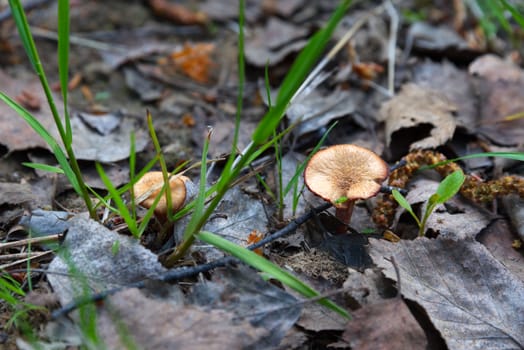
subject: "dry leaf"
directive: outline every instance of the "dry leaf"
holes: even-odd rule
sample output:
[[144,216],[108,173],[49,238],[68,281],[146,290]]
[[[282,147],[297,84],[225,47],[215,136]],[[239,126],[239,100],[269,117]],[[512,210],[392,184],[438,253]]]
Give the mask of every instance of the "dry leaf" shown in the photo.
[[392,151],[394,158],[401,156],[409,150],[435,148],[444,144],[454,135],[456,124],[453,114],[456,110],[455,106],[442,95],[432,90],[411,83],[403,86],[399,94],[383,105],[380,110],[380,119],[385,122],[386,143]]
[[[93,160],[110,163],[129,158],[131,132],[136,130],[136,139],[135,148],[136,152],[142,151],[148,143],[147,131],[139,129],[139,122],[136,118],[125,116],[119,119],[119,126],[106,135],[101,135],[83,122],[80,118],[72,113],[71,124],[73,139],[73,150],[77,159],[82,160]],[[12,109],[4,103],[0,103],[0,143],[8,148],[9,152],[34,148],[41,148],[50,149],[43,139]],[[0,80],[2,84],[2,91],[9,96],[16,96],[21,89],[26,89],[42,101],[47,101],[45,95],[36,78],[27,80],[13,78],[0,71]],[[32,115],[37,118],[44,128],[49,131],[56,140],[60,139],[49,107],[43,103],[40,111],[33,111]],[[54,96],[56,105],[63,103],[58,96]]]
[[424,332],[401,298],[388,299],[374,304],[365,306],[352,313],[352,318],[348,323],[342,336],[342,340],[334,345],[350,344],[351,348],[362,350],[388,350],[425,349],[427,345],[427,340]]
[[20,184],[18,183],[0,182],[0,205],[8,204],[9,205],[16,205],[25,203],[33,200],[34,196],[31,189],[30,185],[26,183]]
[[487,55],[481,57],[472,63],[469,68],[469,72],[477,78],[473,80],[478,92],[478,96],[480,119],[480,126],[477,127],[477,131],[495,142],[496,144],[510,146],[521,144],[524,137],[524,118],[519,118],[511,120],[505,118],[524,111],[524,72],[517,66],[509,62],[507,62],[493,55]]
[[404,240],[398,243],[372,239],[370,253],[375,263],[384,269],[385,274],[388,278],[397,279],[392,264],[384,258],[393,256],[399,268],[403,296],[420,304],[444,339],[451,350],[498,349],[516,349],[524,347],[524,283],[513,275],[489,253],[485,247],[472,238],[459,240],[440,237],[436,239],[419,238],[413,241]]
[[448,26],[434,26],[425,22],[419,21],[410,26],[407,36],[407,45],[409,49],[413,48],[414,51],[442,56],[459,61],[467,61],[472,59],[480,54],[478,49],[470,46],[466,40]]
[[[264,329],[251,326],[248,322],[236,323],[234,314],[221,310],[206,310],[193,306],[176,307],[168,302],[147,298],[138,289],[129,289],[111,296],[106,302],[107,306],[101,312],[97,326],[101,337],[109,349],[122,349],[126,348],[120,337],[125,334],[139,349],[167,350],[172,349],[197,349],[207,350],[220,349],[238,349],[257,348],[257,343],[262,340],[268,334]],[[113,320],[118,320],[117,325]]]
[[512,247],[512,243],[516,236],[513,234],[509,224],[506,220],[499,219],[490,224],[490,225],[477,236],[477,240],[485,246],[493,255],[500,262],[517,277],[522,281],[524,281],[524,256],[521,251],[517,250]]
[[[69,273],[73,265],[79,274],[86,277],[87,282],[92,291],[99,291],[122,286],[148,278],[153,279],[159,279],[161,275],[167,271],[158,261],[158,257],[149,250],[143,247],[137,239],[122,235],[110,230],[96,221],[77,217],[68,221],[69,228],[62,246],[67,249],[68,255],[67,259],[58,254],[49,265],[49,271],[55,272],[48,275],[48,279],[63,306],[68,303],[76,296],[74,291],[82,290],[79,278]],[[116,254],[111,251],[117,241],[120,248]]]
[[170,57],[176,68],[180,69],[185,75],[198,82],[203,83],[207,83],[209,80],[210,71],[214,66],[214,64],[210,57],[216,47],[211,43],[203,43],[191,44],[185,43],[182,49],[176,51],[171,54]]
[[289,54],[300,50],[306,45],[306,40],[302,39],[307,33],[307,28],[294,26],[286,22],[274,17],[268,19],[265,28],[256,28],[253,37],[246,41],[245,48],[245,56],[247,61],[256,66],[260,67],[264,67],[268,64],[272,66],[278,63]]
[[301,315],[302,305],[292,295],[262,279],[255,270],[245,266],[240,266],[236,268],[228,268],[220,269],[214,272],[212,281],[208,281],[194,285],[191,297],[196,304],[206,308],[215,310],[219,309],[227,311],[234,315],[237,324],[249,323],[253,326],[265,329],[268,334],[259,342],[259,346],[272,347],[278,345],[287,332],[296,322]]
[[192,11],[184,6],[180,4],[172,3],[166,0],[148,0],[149,5],[154,13],[158,16],[174,22],[174,23],[186,25],[202,25],[206,23],[208,19],[206,14],[202,12],[198,12]]
[[414,75],[413,80],[418,85],[438,92],[444,95],[457,107],[456,120],[458,125],[469,131],[474,131],[477,122],[479,117],[477,107],[475,91],[470,81],[470,75],[466,72],[458,68],[453,64],[447,61],[437,62],[427,60],[421,64],[418,64],[414,69]]

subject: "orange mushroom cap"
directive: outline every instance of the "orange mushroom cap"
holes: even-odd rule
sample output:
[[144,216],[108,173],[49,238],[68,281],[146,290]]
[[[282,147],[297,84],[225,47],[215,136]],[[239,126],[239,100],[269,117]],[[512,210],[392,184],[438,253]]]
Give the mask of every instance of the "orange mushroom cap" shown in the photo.
[[388,177],[388,165],[377,155],[373,152],[365,148],[350,144],[342,144],[329,147],[318,152],[311,158],[306,167],[304,174],[304,179],[305,183],[311,192],[330,202],[337,207],[344,207],[349,204],[336,202],[342,198],[347,198],[347,202],[352,202],[358,199],[366,199],[372,197],[378,193],[382,183]]
[[[133,187],[135,198],[139,199],[139,204],[145,208],[149,208],[153,205],[156,198],[160,192],[164,183],[163,173],[160,171],[153,171],[145,174]],[[194,193],[194,185],[188,177],[180,175],[171,176],[169,183],[170,187],[173,213],[177,211],[184,206],[188,199],[192,197]],[[160,199],[154,211],[156,216],[167,217],[167,201],[165,193]]]

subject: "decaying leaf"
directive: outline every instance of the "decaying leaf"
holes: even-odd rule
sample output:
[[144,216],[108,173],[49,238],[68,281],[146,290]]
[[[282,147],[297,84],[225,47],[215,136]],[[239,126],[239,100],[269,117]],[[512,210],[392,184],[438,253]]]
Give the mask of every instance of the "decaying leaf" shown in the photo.
[[516,229],[520,239],[524,241],[524,199],[515,194],[511,194],[513,195],[505,196],[502,200],[503,204],[514,227]]
[[436,53],[446,56],[451,59],[464,60],[471,59],[479,55],[480,51],[469,46],[468,42],[452,29],[445,26],[434,26],[425,22],[417,21],[410,28],[407,35],[408,47],[420,52],[427,53]]
[[394,158],[404,154],[409,150],[435,148],[447,142],[454,134],[456,123],[453,114],[456,110],[455,106],[442,95],[432,90],[410,83],[403,86],[399,94],[383,105],[380,110],[380,119],[385,122],[386,143],[390,147]]
[[343,287],[346,292],[354,301],[356,306],[361,307],[365,305],[375,304],[383,301],[384,299],[393,297],[394,290],[388,281],[377,268],[369,268],[361,272],[348,267],[348,274],[347,278],[344,282]]
[[190,298],[198,305],[206,309],[223,310],[234,315],[236,324],[244,324],[249,323],[255,327],[260,327],[267,331],[267,335],[259,341],[260,345],[268,348],[278,345],[282,339],[299,318],[302,310],[302,305],[292,295],[262,279],[253,269],[243,266],[237,268],[226,268],[215,271],[212,280],[195,285]]
[[183,47],[180,49],[171,53],[170,58],[177,69],[179,69],[186,75],[197,82],[204,83],[208,83],[211,70],[215,66],[210,56],[213,52],[215,48],[215,45],[211,43],[199,43],[193,44],[185,43]]
[[[82,290],[79,277],[69,275],[70,269],[74,268],[86,278],[90,291],[99,291],[122,286],[148,278],[154,279],[159,278],[161,274],[166,272],[165,268],[161,266],[156,255],[142,246],[138,240],[127,236],[120,235],[116,232],[108,229],[97,221],[75,217],[69,221],[69,228],[62,246],[67,248],[68,257],[57,255],[49,266],[48,280],[59,298],[63,306],[68,303]],[[114,254],[112,250],[115,243],[119,245],[118,253]]]
[[11,205],[16,205],[25,203],[31,201],[34,197],[32,193],[31,186],[26,183],[22,184],[16,183],[0,182],[0,205],[8,204]]
[[485,246],[497,260],[501,262],[504,266],[522,281],[524,281],[524,256],[521,251],[517,250],[512,247],[512,244],[516,237],[513,233],[510,224],[505,219],[499,219],[493,221],[490,225],[477,236],[477,240]]
[[318,90],[314,90],[307,94],[303,93],[289,108],[286,114],[290,124],[299,124],[293,129],[293,133],[298,137],[311,132],[316,131],[326,126],[334,119],[349,115],[355,111],[358,102],[355,94],[342,90],[335,90],[326,95],[321,94]]
[[173,3],[169,1],[163,0],[148,0],[148,3],[154,13],[158,16],[166,19],[178,24],[187,25],[202,25],[206,23],[208,19],[206,14],[202,12],[198,11],[193,11],[181,4]]
[[[71,115],[71,125],[73,136],[73,150],[78,160],[94,160],[102,162],[113,162],[125,159],[129,156],[130,144],[130,133],[136,129],[136,151],[138,152],[144,149],[147,144],[147,133],[140,128],[136,118],[126,117],[119,118],[118,128],[113,128],[112,132],[102,135],[97,131],[93,130],[91,126],[87,125],[77,116]],[[0,102],[0,139],[2,144],[7,147],[9,151],[26,150],[32,148],[50,148],[15,111],[5,104]],[[26,81],[22,79],[15,79],[0,71],[0,79],[3,85],[2,91],[11,97],[16,96],[19,90],[27,89],[43,101],[47,101],[44,93],[36,78]],[[43,104],[41,109],[32,113],[45,129],[49,131],[56,140],[60,140],[52,115],[47,104]],[[62,103],[59,97],[55,96],[55,102],[58,106]]]
[[330,311],[317,303],[309,303],[305,306],[300,318],[297,323],[297,325],[308,331],[318,332],[323,331],[332,331],[334,330],[339,331],[344,330],[347,320],[341,316]]
[[352,313],[352,318],[348,323],[340,341],[334,344],[335,346],[348,345],[355,349],[368,350],[386,350],[425,349],[427,345],[427,340],[423,330],[411,313],[402,299],[398,297],[397,298],[389,299],[365,306]]
[[401,291],[403,296],[418,303],[424,308],[432,322],[439,331],[450,349],[515,349],[524,347],[524,304],[524,282],[518,279],[493,257],[485,247],[472,238],[458,240],[440,237],[436,239],[419,238],[412,241],[404,240],[398,243],[372,239],[370,253],[375,263],[384,270],[385,275],[389,278],[396,279],[396,275],[392,264],[385,259],[393,256],[399,268],[402,287]]
[[414,67],[414,75],[413,80],[418,85],[438,92],[442,94],[457,107],[456,117],[457,125],[469,131],[474,131],[479,117],[477,109],[475,90],[474,90],[470,80],[471,76],[468,73],[447,61],[439,62],[434,62],[427,60],[419,64]]
[[[257,345],[267,335],[267,331],[262,328],[255,328],[249,322],[235,323],[235,315],[230,312],[222,310],[207,310],[194,306],[183,306],[177,307],[168,302],[145,297],[138,289],[128,289],[112,296],[106,301],[107,306],[101,311],[97,324],[100,335],[109,349],[120,349],[127,348],[122,340],[122,336],[126,336],[138,349],[157,349],[161,350],[178,349],[199,349],[203,350],[222,349],[251,349],[263,348]],[[119,320],[116,326],[114,320]]]
[[510,119],[506,118],[524,111],[524,72],[517,66],[493,55],[485,55],[474,61],[469,68],[469,73],[476,77],[473,81],[477,89],[478,93],[480,120],[480,124],[477,129],[478,132],[485,135],[497,144],[502,145],[511,146],[521,144],[524,137],[524,118]]
[[271,66],[278,63],[290,53],[298,51],[305,46],[306,42],[303,38],[307,33],[307,28],[295,26],[272,16],[267,22],[265,27],[255,29],[253,37],[246,41],[245,50],[245,56],[247,61],[256,66],[263,67],[268,64]]

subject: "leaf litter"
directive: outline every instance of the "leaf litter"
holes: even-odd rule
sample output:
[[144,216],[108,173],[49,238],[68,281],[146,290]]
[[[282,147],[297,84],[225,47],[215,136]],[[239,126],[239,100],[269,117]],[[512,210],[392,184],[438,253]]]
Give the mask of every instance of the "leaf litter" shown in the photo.
[[[280,239],[262,252],[327,294],[336,291],[341,304],[354,311],[350,323],[265,281],[252,269],[227,267],[175,285],[152,281],[165,273],[156,254],[124,236],[95,223],[74,218],[62,245],[74,247],[70,256],[96,292],[149,277],[146,289],[128,289],[107,298],[99,309],[98,327],[109,348],[122,348],[121,332],[131,334],[139,347],[276,348],[320,347],[421,348],[432,341],[427,328],[435,327],[450,349],[522,348],[522,252],[511,247],[521,224],[500,219],[500,214],[519,219],[518,202],[509,202],[505,212],[493,206],[475,205],[458,195],[435,211],[426,224],[436,239],[402,240],[396,244],[362,235],[380,236],[382,229],[371,222],[372,200],[356,204],[354,226],[359,235],[329,237],[330,213],[318,213],[292,236]],[[325,143],[357,143],[397,161],[410,149],[438,148],[449,156],[468,154],[473,150],[494,150],[501,145],[518,150],[521,142],[520,91],[523,74],[516,56],[483,55],[482,38],[471,40],[472,27],[466,22],[458,33],[436,11],[417,24],[404,23],[399,35],[406,43],[391,52],[388,28],[391,18],[377,11],[328,68],[323,81],[287,111],[286,122],[303,121],[283,149],[283,179],[291,180],[298,165],[334,121],[339,122]],[[230,3],[205,2],[186,8],[159,2],[142,3],[157,10],[163,6],[169,9],[168,21],[200,23],[211,18],[218,20],[218,32],[210,33],[203,27],[171,25],[169,33],[187,33],[166,39],[165,32],[142,21],[156,22],[150,10],[143,16],[113,19],[103,5],[77,4],[77,13],[85,12],[81,20],[71,22],[84,36],[113,42],[89,42],[96,49],[90,53],[73,55],[83,76],[82,86],[71,93],[74,112],[74,132],[82,142],[79,152],[89,184],[103,189],[90,161],[104,161],[116,185],[127,183],[130,129],[139,131],[136,155],[143,164],[152,158],[141,116],[146,108],[159,115],[154,122],[171,165],[198,158],[207,124],[216,127],[211,153],[214,158],[229,153],[236,102],[235,45],[220,45],[232,38],[228,30],[237,16]],[[247,1],[245,53],[249,69],[260,70],[270,61],[270,83],[277,87],[289,60],[333,7],[329,4],[311,4],[299,1],[280,3]],[[251,183],[233,187],[206,228],[244,245],[253,232],[269,233],[309,211],[313,203],[306,192],[300,197],[294,213],[292,194],[286,195],[283,219],[274,220],[275,206],[262,186]],[[67,186],[53,180],[14,183],[14,174],[5,184],[4,194],[22,188],[1,206],[2,228],[10,228],[26,207],[52,207],[54,195],[67,192]],[[37,162],[46,146],[2,104],[0,111],[2,150],[12,160],[18,151]],[[15,75],[0,70],[5,92],[16,97],[48,127],[52,120],[37,82]],[[261,84],[247,81],[245,97],[246,115],[241,124],[241,146],[246,144],[264,109],[261,105],[265,91]],[[389,100],[377,86],[387,86],[385,74],[376,74],[372,84],[351,67],[382,67],[403,48],[405,56],[395,67],[397,95]],[[72,267],[57,256],[49,268],[48,278],[63,305],[71,299],[75,278],[51,274],[54,268],[66,275]],[[411,181],[407,198],[419,210],[440,180],[418,179]],[[474,175],[484,179],[496,178],[501,171],[523,174],[515,164],[499,165],[497,160],[477,162]],[[168,57],[175,52],[193,58],[193,49],[216,43],[214,54],[197,57],[204,66],[192,67]],[[219,251],[196,246],[189,262],[199,264],[224,255]],[[269,161],[257,171],[275,193],[278,171]],[[396,224],[387,228],[393,233],[416,232],[416,228],[398,209]],[[396,297],[391,281],[396,279],[391,263],[384,259],[393,256],[399,266],[402,298]],[[45,224],[28,222],[32,231],[43,225],[54,229],[53,212],[34,211],[31,220],[42,214]],[[363,13],[351,10],[335,37],[340,37]],[[46,187],[39,201],[33,192],[36,186]],[[78,346],[82,341],[78,337],[65,343]],[[63,338],[47,330],[50,341]],[[123,329],[115,325],[115,317],[124,321]],[[119,30],[133,21],[132,31]],[[421,322],[420,313],[427,313],[427,323]],[[211,185],[217,172],[213,170],[208,180]],[[472,162],[465,162],[465,171],[470,172]],[[67,326],[50,322],[48,328]],[[179,227],[174,236],[180,237],[183,228]],[[96,20],[84,21],[95,12]],[[81,67],[84,59],[93,65]],[[211,67],[210,77],[204,70]],[[8,54],[16,58],[16,50]]]

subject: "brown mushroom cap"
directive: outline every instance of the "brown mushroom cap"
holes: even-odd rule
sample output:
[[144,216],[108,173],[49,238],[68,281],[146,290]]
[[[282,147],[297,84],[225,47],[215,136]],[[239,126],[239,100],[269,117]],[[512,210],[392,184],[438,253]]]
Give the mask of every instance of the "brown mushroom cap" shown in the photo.
[[[163,173],[160,171],[153,171],[145,174],[133,187],[135,198],[139,199],[144,196],[147,196],[138,203],[145,208],[150,208],[159,194],[164,183]],[[170,178],[170,186],[173,212],[175,212],[183,206],[186,202],[186,198],[192,196],[191,189],[194,186],[189,178],[181,175],[176,175]],[[167,200],[165,194],[159,201],[154,211],[155,215],[165,217],[167,216]]]
[[381,183],[388,177],[388,166],[380,157],[370,150],[354,145],[346,144],[329,147],[318,152],[311,158],[306,167],[304,174],[304,180],[310,191],[339,207],[344,207],[348,205],[344,203],[336,204],[336,201],[341,198],[346,197],[348,202],[360,199],[367,199],[377,194],[381,187]]

